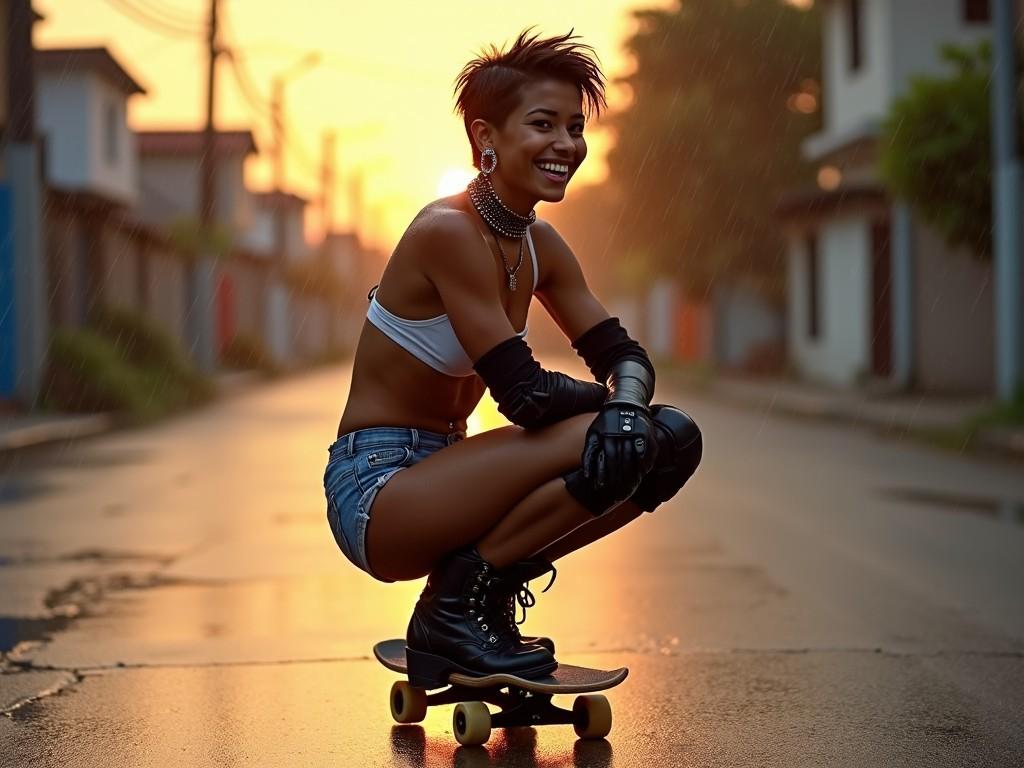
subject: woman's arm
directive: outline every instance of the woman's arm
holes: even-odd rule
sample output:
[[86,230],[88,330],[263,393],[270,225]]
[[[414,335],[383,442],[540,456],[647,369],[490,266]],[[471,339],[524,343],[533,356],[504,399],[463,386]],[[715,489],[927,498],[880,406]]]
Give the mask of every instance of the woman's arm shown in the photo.
[[498,410],[513,423],[526,428],[538,428],[578,413],[596,411],[606,399],[607,390],[599,384],[580,381],[561,373],[546,371],[537,363],[525,341],[517,336],[503,308],[496,278],[494,258],[469,215],[456,211],[437,212],[428,224],[422,224],[417,236],[423,239],[418,250],[423,256],[423,270],[439,293],[456,336],[498,404]]
[[609,393],[587,435],[582,460],[584,476],[600,488],[606,485],[618,501],[627,498],[656,459],[657,445],[654,440],[649,405],[654,393],[655,371],[647,353],[603,307],[589,289],[574,254],[554,229],[545,223],[541,228],[545,249],[546,273],[538,288],[542,303],[585,361],[598,382],[606,384]]
[[543,253],[543,267],[535,294],[569,341],[574,341],[600,322],[609,318],[609,313],[590,290],[575,255],[553,226],[539,219],[532,228],[535,233],[535,243],[539,243]]

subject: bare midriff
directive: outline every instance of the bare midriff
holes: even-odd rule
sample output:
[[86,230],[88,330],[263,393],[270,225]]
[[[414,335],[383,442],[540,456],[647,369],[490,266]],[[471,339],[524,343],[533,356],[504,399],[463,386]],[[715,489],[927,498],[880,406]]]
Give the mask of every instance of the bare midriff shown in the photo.
[[[367,427],[389,426],[412,427],[444,434],[467,429],[467,420],[484,394],[486,386],[479,376],[452,377],[435,370],[390,339],[368,320],[364,320],[354,358],[350,393],[338,426],[338,436]],[[417,253],[415,239],[403,238],[384,271],[375,297],[388,311],[407,319],[426,319],[446,313],[442,301],[420,266],[430,255]],[[506,271],[492,250],[505,311],[514,329],[524,328],[531,297],[529,291],[508,292]],[[533,280],[531,260],[526,258],[518,273],[519,286],[532,286]],[[436,202],[457,207],[449,200]],[[429,215],[430,207],[419,215]]]

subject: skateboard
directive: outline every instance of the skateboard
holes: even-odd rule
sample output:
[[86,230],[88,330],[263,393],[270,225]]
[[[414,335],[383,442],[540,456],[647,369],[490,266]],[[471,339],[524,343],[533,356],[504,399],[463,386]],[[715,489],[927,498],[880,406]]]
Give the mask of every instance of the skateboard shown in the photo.
[[[395,681],[390,692],[391,715],[397,723],[418,723],[425,718],[428,707],[456,703],[453,715],[453,731],[458,742],[466,746],[482,745],[489,739],[492,728],[520,727],[553,724],[572,724],[579,738],[598,739],[608,736],[612,723],[612,713],[607,697],[593,692],[609,689],[621,683],[628,676],[628,669],[602,670],[561,663],[550,675],[529,680],[504,673],[477,677],[456,673],[449,674],[447,687],[435,693],[413,686],[406,680]],[[405,640],[400,638],[377,643],[373,650],[378,661],[389,670],[407,675]],[[558,707],[550,702],[554,694],[585,694],[576,697],[571,711]],[[492,714],[486,704],[500,708],[499,712]]]

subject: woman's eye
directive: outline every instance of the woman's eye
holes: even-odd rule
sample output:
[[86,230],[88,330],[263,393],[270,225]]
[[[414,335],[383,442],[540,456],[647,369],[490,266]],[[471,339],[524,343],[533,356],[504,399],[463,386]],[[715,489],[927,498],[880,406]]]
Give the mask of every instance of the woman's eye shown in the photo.
[[572,126],[570,129],[571,132],[578,135],[582,135],[584,131],[584,127],[581,123],[580,125]]
[[533,124],[545,128],[550,128],[551,126],[550,121],[544,120],[538,120],[533,122]]

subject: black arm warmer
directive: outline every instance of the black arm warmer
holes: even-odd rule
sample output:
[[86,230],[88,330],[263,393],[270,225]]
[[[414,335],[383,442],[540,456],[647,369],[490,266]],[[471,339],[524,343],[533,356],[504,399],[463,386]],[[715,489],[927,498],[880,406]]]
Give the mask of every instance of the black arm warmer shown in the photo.
[[580,381],[562,373],[544,370],[533,357],[529,345],[520,337],[512,337],[500,343],[487,352],[474,363],[474,370],[481,376],[498,405],[498,411],[513,423],[528,429],[536,429],[580,413],[599,411],[608,394],[608,390],[603,385]]
[[[609,402],[618,401],[648,404],[653,396],[655,380],[655,370],[645,349],[628,335],[617,317],[610,317],[589,329],[572,343],[572,347],[583,359],[597,381],[606,383],[610,391]],[[635,361],[649,373],[649,381],[644,372],[631,365],[622,365],[626,361]]]

